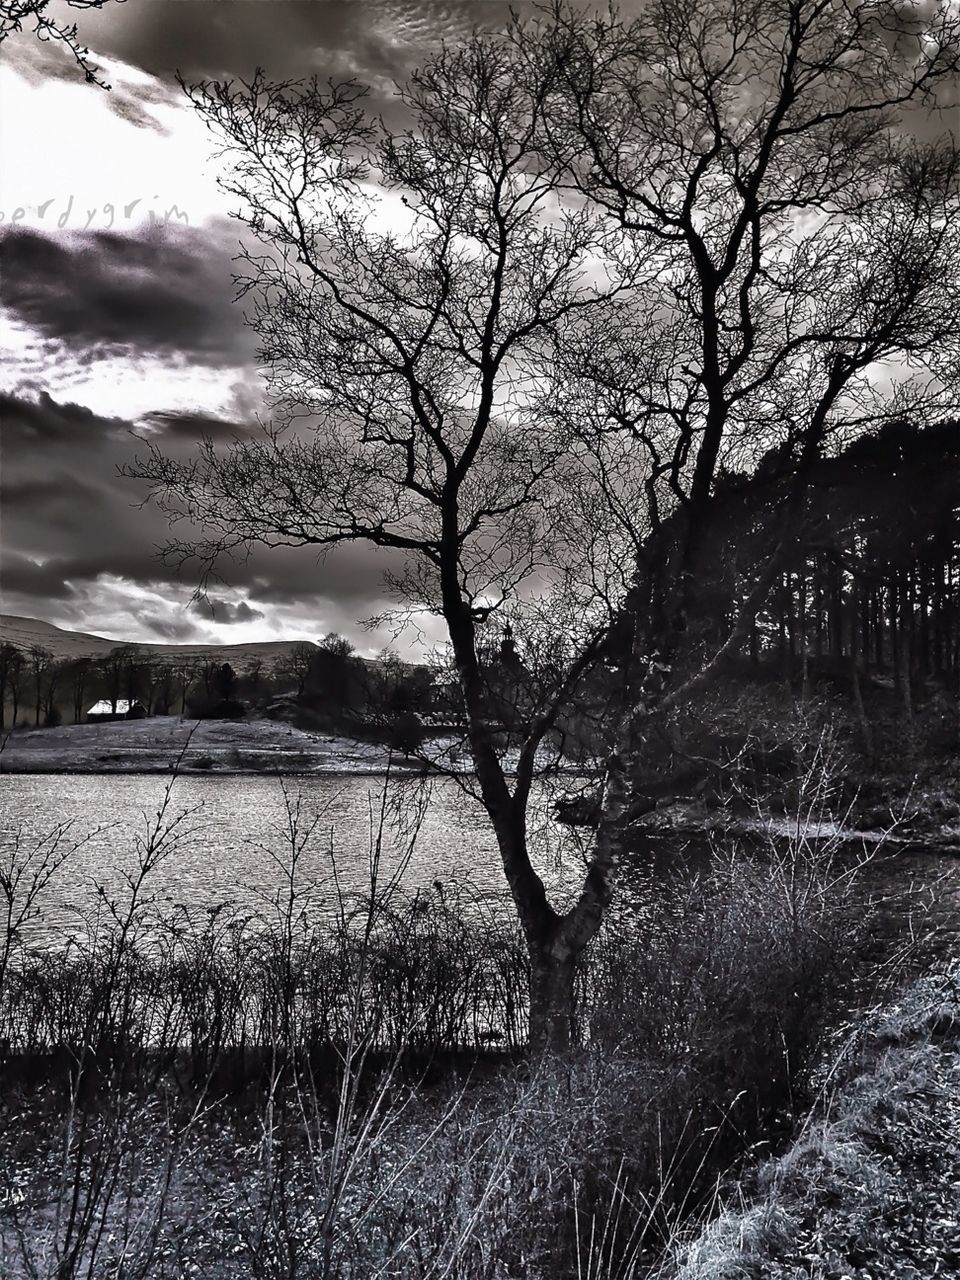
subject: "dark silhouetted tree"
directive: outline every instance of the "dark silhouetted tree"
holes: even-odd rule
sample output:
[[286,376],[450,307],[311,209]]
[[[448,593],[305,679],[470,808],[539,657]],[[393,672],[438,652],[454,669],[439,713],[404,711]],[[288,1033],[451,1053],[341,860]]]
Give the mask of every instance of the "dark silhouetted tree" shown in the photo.
[[274,668],[276,675],[285,681],[292,683],[298,698],[302,698],[308,683],[317,649],[314,644],[307,642],[296,642],[276,662]]
[[96,675],[96,669],[93,659],[88,656],[81,656],[68,664],[66,677],[70,685],[72,706],[73,722],[78,724],[82,722],[86,709],[89,692]]
[[35,644],[30,647],[28,654],[29,669],[33,686],[34,700],[35,726],[39,727],[41,723],[47,688],[49,674],[53,665],[53,653],[41,645]]
[[0,646],[0,730],[5,726],[6,708],[8,697],[11,705],[11,727],[16,726],[24,678],[25,662],[23,651],[10,642],[3,642]]

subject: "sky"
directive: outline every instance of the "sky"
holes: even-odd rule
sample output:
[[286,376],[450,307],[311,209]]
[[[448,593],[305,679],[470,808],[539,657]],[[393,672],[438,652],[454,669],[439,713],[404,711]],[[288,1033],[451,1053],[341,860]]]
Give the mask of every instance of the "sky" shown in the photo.
[[[69,52],[26,31],[3,42],[0,64],[0,397],[0,602],[4,611],[122,640],[233,643],[344,634],[366,654],[390,644],[411,658],[424,653],[415,631],[398,641],[388,627],[362,625],[390,607],[383,574],[398,567],[378,549],[352,543],[321,560],[309,549],[259,550],[244,562],[228,563],[205,599],[196,599],[196,570],[167,566],[157,555],[170,533],[164,518],[118,470],[133,461],[146,435],[170,456],[189,458],[200,435],[226,441],[269,416],[253,336],[244,324],[231,277],[243,227],[230,219],[230,199],[220,190],[214,141],[175,82],[178,71],[188,80],[249,76],[261,64],[271,78],[356,78],[370,86],[372,105],[389,116],[393,88],[443,40],[456,42],[474,26],[498,27],[512,7],[504,0],[107,0],[102,10],[78,11],[52,0],[53,15],[80,25],[81,38],[111,91],[86,83]],[[443,638],[437,619],[425,623],[427,644]]]
[[54,1],[53,11],[77,25],[110,91],[86,83],[67,51],[25,32],[4,42],[0,67],[0,305],[4,357],[0,388],[2,455],[0,584],[3,611],[124,640],[233,643],[280,638],[315,638],[337,630],[368,654],[395,642],[389,630],[361,625],[386,606],[383,552],[353,544],[320,561],[311,549],[266,551],[228,567],[205,601],[193,600],[196,578],[163,564],[156,554],[168,533],[165,520],[116,469],[134,457],[145,434],[174,456],[187,456],[200,434],[226,439],[265,412],[254,341],[233,298],[231,270],[242,228],[229,218],[229,199],[219,189],[212,140],[175,83],[178,70],[188,79],[249,75],[259,63],[275,79],[311,74],[364,80],[380,106],[389,109],[391,85],[441,40],[505,20],[509,6],[497,0],[437,4],[427,0],[134,0],[79,14]]

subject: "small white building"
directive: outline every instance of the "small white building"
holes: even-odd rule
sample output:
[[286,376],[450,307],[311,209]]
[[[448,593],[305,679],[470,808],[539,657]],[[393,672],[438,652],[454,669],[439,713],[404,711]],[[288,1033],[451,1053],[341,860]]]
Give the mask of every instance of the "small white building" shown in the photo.
[[88,722],[143,718],[146,714],[146,709],[138,700],[118,699],[115,704],[107,699],[101,699],[88,709],[87,718]]

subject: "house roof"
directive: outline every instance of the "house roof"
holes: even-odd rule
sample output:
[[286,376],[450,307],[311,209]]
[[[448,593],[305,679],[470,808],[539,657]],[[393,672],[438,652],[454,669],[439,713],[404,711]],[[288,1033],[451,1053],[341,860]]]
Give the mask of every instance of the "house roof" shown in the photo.
[[101,699],[88,709],[87,715],[109,715],[113,714],[124,715],[128,713],[131,708],[140,705],[138,700],[117,699],[115,706],[110,700]]

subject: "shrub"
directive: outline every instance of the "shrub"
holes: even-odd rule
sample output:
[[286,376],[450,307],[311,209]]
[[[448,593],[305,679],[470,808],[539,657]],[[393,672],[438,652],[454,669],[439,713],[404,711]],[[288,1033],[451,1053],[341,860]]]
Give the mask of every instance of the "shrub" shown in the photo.
[[612,919],[578,977],[583,1047],[566,1061],[525,1062],[527,962],[518,931],[479,902],[443,891],[403,896],[399,877],[381,873],[379,833],[372,833],[369,893],[331,904],[317,901],[302,862],[313,829],[288,795],[289,846],[270,852],[282,890],[247,908],[169,909],[150,892],[153,874],[188,830],[169,810],[169,787],[122,894],[100,894],[96,915],[67,948],[30,950],[23,931],[37,900],[30,886],[60,873],[63,832],[51,845],[21,846],[4,874],[18,933],[5,950],[0,994],[0,1074],[13,1105],[0,1114],[0,1136],[10,1154],[0,1215],[0,1266],[10,1276],[182,1277],[356,1280],[378,1274],[402,1280],[448,1275],[468,1280],[579,1275],[632,1280],[691,1216],[706,1210],[731,1167],[777,1140],[801,1104],[825,1041],[854,1000],[864,921],[856,877],[833,848],[812,847],[802,836],[766,847],[717,849],[698,876],[650,877],[647,905],[634,918]]

